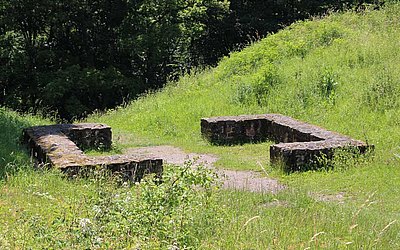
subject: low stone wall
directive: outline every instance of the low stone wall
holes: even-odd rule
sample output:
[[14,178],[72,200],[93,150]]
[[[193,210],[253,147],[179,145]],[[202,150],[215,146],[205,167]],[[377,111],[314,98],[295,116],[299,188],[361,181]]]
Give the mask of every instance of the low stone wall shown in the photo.
[[268,136],[265,129],[269,126],[270,121],[266,119],[264,115],[243,115],[241,116],[231,116],[221,117],[205,118],[201,119],[201,131],[203,136],[211,142],[215,144],[224,145],[252,142],[262,141],[266,140]]
[[97,156],[88,156],[80,149],[95,148],[110,148],[112,141],[112,134],[111,127],[103,124],[96,124],[84,123],[82,124],[66,124],[43,126],[36,126],[25,129],[23,133],[24,142],[28,145],[31,155],[36,158],[39,163],[49,163],[54,167],[58,168],[67,173],[74,174],[83,168],[92,168],[96,166],[103,166],[113,171],[116,171],[135,181],[140,181],[144,174],[155,173],[160,179],[163,171],[162,159],[152,158],[140,158],[135,156],[129,155]]
[[247,115],[205,118],[201,119],[201,131],[204,138],[217,145],[229,145],[241,143],[265,141],[272,140],[278,143],[270,147],[270,158],[272,163],[282,162],[287,171],[297,171],[320,167],[318,158],[322,156],[331,159],[336,149],[347,148],[354,150],[360,153],[365,153],[369,147],[374,147],[361,141],[330,131],[324,129],[314,125],[308,124],[292,118],[278,114],[267,114],[263,115]]

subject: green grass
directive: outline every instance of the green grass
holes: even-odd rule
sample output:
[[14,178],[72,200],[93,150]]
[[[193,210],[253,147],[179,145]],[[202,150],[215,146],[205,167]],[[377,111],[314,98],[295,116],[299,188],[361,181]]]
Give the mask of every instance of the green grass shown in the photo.
[[17,166],[24,165],[28,163],[29,159],[24,148],[20,143],[22,138],[22,129],[30,126],[48,124],[50,123],[44,119],[37,117],[26,115],[27,116],[22,116],[16,113],[0,107],[0,126],[1,130],[0,137],[0,180],[5,176],[6,169],[13,170]]
[[[206,210],[201,209],[206,203],[213,201],[209,197],[210,184],[211,176],[205,171],[201,171],[172,168],[164,173],[164,183],[156,185],[150,179],[140,185],[131,185],[118,179],[112,178],[105,172],[100,169],[85,178],[66,179],[61,173],[55,170],[42,172],[30,170],[22,171],[11,178],[0,188],[0,249],[124,249],[128,248],[157,249],[170,247],[175,242],[180,245],[196,245],[198,240],[194,236],[199,233],[201,227],[193,227],[192,220],[201,225],[201,218],[209,218],[208,223],[215,221],[211,216],[215,202],[208,205]],[[196,190],[189,187],[196,185],[200,188]]]
[[[129,147],[157,145],[175,145],[189,152],[216,154],[220,158],[216,166],[224,168],[261,171],[261,166],[266,170],[265,174],[277,178],[288,188],[276,194],[257,194],[240,191],[213,190],[208,198],[199,190],[184,189],[191,183],[180,184],[186,195],[174,197],[199,197],[200,203],[177,200],[171,205],[170,214],[158,203],[163,196],[150,186],[129,187],[119,186],[112,182],[87,179],[67,180],[58,172],[17,171],[0,180],[0,248],[131,248],[141,246],[145,249],[167,248],[175,245],[205,249],[400,249],[400,243],[400,170],[400,33],[400,4],[388,6],[379,11],[336,13],[324,18],[295,24],[222,60],[217,68],[202,70],[184,76],[177,82],[169,83],[164,89],[144,96],[128,105],[101,115],[92,115],[87,121],[108,123],[113,129],[115,144],[114,153]],[[227,147],[212,146],[200,137],[200,118],[223,115],[254,114],[260,113],[280,113],[348,135],[375,145],[375,152],[367,157],[356,159],[345,158],[338,161],[334,170],[324,170],[287,175],[269,164],[269,142]],[[2,108],[0,121],[7,132],[2,137],[1,151],[2,163],[9,170],[13,166],[29,166],[27,154],[18,145],[18,136],[22,127],[46,122],[35,118],[23,117]],[[144,214],[130,203],[121,203],[113,196],[133,192],[136,206],[155,205],[143,209],[151,214]],[[128,227],[136,214],[146,218],[157,213],[162,210],[155,225],[143,224]],[[83,231],[80,221],[86,217],[93,223],[94,233],[89,235]],[[109,208],[108,214],[100,219],[93,213],[93,207],[99,204]],[[182,227],[175,223],[179,219],[184,222]],[[145,238],[134,232],[141,229]],[[143,192],[151,197],[143,200]],[[152,227],[156,233],[147,234]]]

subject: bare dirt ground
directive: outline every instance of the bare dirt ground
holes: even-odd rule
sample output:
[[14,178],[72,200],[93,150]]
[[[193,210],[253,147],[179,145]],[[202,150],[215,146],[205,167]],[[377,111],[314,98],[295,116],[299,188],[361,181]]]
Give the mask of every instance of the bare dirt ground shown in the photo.
[[223,188],[228,189],[232,189],[255,192],[266,192],[275,193],[285,188],[285,187],[276,180],[271,178],[262,177],[259,173],[252,171],[241,171],[216,168],[212,165],[219,159],[216,156],[208,154],[203,154],[187,153],[178,148],[170,146],[152,146],[154,147],[134,148],[128,149],[123,153],[145,156],[161,158],[163,159],[164,163],[168,164],[183,165],[186,161],[191,160],[195,162],[195,165],[203,165],[212,168],[218,175],[221,179]]
[[334,194],[326,194],[318,192],[309,192],[308,195],[318,201],[327,202],[335,202],[341,204],[345,203],[345,201],[348,197],[349,198],[345,192],[341,192]]

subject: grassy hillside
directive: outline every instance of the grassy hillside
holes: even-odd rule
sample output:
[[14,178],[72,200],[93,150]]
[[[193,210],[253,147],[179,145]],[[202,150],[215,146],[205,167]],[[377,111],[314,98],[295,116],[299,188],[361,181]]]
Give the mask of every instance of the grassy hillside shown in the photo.
[[[241,161],[235,157],[237,148],[211,148],[201,139],[199,118],[210,116],[267,113],[282,113],[375,144],[378,159],[391,159],[399,152],[398,143],[400,135],[400,63],[399,41],[400,34],[398,14],[398,5],[380,11],[373,11],[360,14],[350,12],[345,14],[334,14],[326,18],[294,24],[286,29],[224,59],[217,68],[203,71],[182,77],[179,82],[169,84],[162,91],[147,95],[124,108],[100,117],[96,116],[88,120],[109,123],[119,135],[135,135],[121,143],[125,146],[156,144],[173,144],[189,150],[218,153],[226,161],[223,156],[230,153],[237,163]],[[254,163],[241,165],[225,162],[224,167],[239,168],[256,168]],[[268,145],[258,146],[257,150],[266,150]]]
[[[277,178],[289,187],[278,194],[255,194],[242,191],[190,190],[191,185],[196,181],[208,185],[210,176],[206,173],[173,172],[175,168],[167,168],[168,178],[160,188],[148,183],[134,187],[116,185],[112,179],[94,176],[88,179],[67,180],[55,171],[20,171],[3,179],[0,189],[0,248],[89,248],[114,249],[131,248],[156,249],[160,248],[241,249],[400,249],[400,188],[400,91],[400,5],[391,5],[379,11],[349,12],[295,24],[222,60],[216,68],[203,70],[184,76],[177,82],[168,84],[163,90],[145,96],[123,108],[101,115],[93,115],[88,121],[108,123],[113,129],[116,147],[122,150],[127,147],[166,144],[178,146],[193,152],[213,153],[220,157],[217,166],[225,168],[260,170],[262,165],[266,174]],[[212,146],[203,140],[200,133],[200,118],[221,115],[254,114],[259,113],[281,113],[375,144],[375,153],[366,158],[338,160],[336,169],[286,175],[269,165],[268,150],[270,143],[225,147]],[[2,108],[1,113],[6,133],[1,134],[3,165],[14,166],[27,165],[27,157],[17,144],[18,136],[23,126],[46,122],[29,118],[22,118]],[[187,173],[175,187],[173,180],[183,173]]]

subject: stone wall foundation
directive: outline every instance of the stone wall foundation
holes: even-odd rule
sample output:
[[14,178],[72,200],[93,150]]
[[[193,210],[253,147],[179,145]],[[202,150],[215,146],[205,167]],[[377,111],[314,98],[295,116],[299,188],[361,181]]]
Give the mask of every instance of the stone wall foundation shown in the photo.
[[373,145],[369,145],[364,142],[306,123],[300,121],[289,117],[278,114],[267,114],[263,115],[246,115],[205,118],[201,119],[201,131],[204,138],[216,145],[228,145],[271,140],[278,143],[270,147],[270,159],[272,164],[282,163],[287,171],[299,171],[312,169],[321,167],[321,163],[318,159],[322,157],[329,159],[333,157],[335,150],[347,148],[360,153],[365,153],[369,148],[373,148]]
[[82,124],[64,124],[44,126],[37,126],[28,128],[23,131],[23,138],[28,147],[31,154],[40,164],[47,163],[54,167],[58,168],[64,172],[72,175],[76,174],[82,169],[89,168],[93,168],[97,166],[104,167],[112,171],[119,173],[135,182],[140,181],[144,175],[154,173],[157,178],[161,178],[163,170],[163,164],[162,159],[154,158],[142,158],[132,155],[94,156],[88,156],[81,150],[90,148],[99,149],[107,149],[111,148],[112,140],[112,134],[111,127],[103,124],[98,124],[84,123]]

